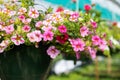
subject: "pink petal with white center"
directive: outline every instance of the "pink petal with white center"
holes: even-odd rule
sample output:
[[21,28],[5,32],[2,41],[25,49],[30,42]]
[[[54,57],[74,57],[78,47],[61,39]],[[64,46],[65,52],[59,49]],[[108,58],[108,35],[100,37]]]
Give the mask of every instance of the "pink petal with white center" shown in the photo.
[[81,39],[77,38],[78,39],[69,39],[70,42],[73,48],[73,49],[75,52],[82,51],[84,50],[85,44]]
[[27,13],[27,9],[23,7],[19,9],[18,14],[21,15],[25,13],[26,11]]
[[107,46],[107,42],[105,40],[101,39],[99,45],[99,50],[100,48],[103,52],[105,50]]
[[32,33],[28,33],[27,36],[30,42],[35,42],[36,38],[35,40],[35,36],[33,32]]
[[31,21],[31,19],[29,18],[25,19],[24,19],[21,21],[25,24],[29,24]]
[[35,30],[33,33],[35,37],[35,41],[38,42],[40,42],[41,41],[43,36],[42,35],[40,31],[39,30]]
[[14,30],[14,25],[8,25],[10,26],[6,26],[4,29],[7,34],[11,34]]
[[22,36],[16,34],[16,35],[11,37],[11,41],[16,45],[19,45],[24,43],[25,42]]
[[84,37],[88,35],[89,29],[85,26],[84,26],[80,28],[80,32],[82,37]]
[[41,25],[43,25],[42,21],[38,21],[35,25],[38,29]]
[[57,58],[55,57],[61,52],[54,47],[56,46],[51,46],[47,49],[47,53],[51,58],[55,59],[53,58]]
[[52,31],[53,27],[51,26],[44,26],[43,25],[42,30],[47,31]]
[[31,8],[28,13],[28,16],[32,18],[38,18],[39,17],[39,13],[38,10],[37,10],[33,8]]

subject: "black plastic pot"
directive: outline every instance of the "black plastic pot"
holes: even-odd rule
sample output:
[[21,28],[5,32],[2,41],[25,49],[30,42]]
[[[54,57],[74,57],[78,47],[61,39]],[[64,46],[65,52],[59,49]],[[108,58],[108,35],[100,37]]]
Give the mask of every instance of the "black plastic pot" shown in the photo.
[[35,48],[34,46],[25,46],[27,45],[16,46],[12,49],[6,52],[0,54],[0,76],[1,80],[45,80],[46,72],[49,66],[51,60],[49,56],[47,55],[46,50],[49,47],[41,44],[40,43],[39,48]]

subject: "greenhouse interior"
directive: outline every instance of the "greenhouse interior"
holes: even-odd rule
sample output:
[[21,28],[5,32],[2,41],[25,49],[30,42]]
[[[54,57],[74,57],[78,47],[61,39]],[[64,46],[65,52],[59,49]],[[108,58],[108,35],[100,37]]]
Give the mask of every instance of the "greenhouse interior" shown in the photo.
[[120,80],[120,22],[120,0],[0,0],[0,80]]

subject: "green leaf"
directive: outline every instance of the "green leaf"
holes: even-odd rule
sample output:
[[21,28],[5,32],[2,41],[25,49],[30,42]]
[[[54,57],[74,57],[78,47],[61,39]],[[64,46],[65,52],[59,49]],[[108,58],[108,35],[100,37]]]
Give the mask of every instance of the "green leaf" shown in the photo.
[[110,57],[110,50],[104,50],[103,54],[106,56]]
[[46,11],[45,13],[47,14],[52,12],[53,10],[52,6],[51,8],[50,6]]

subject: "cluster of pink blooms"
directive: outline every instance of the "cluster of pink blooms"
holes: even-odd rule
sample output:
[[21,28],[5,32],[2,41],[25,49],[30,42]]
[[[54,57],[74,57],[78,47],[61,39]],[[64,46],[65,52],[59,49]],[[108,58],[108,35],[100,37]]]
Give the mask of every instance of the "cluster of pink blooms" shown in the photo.
[[[76,53],[76,57],[79,58],[80,53],[83,52],[88,52],[93,60],[96,56],[97,48],[103,51],[107,46],[107,41],[103,38],[98,35],[99,34],[94,33],[96,29],[98,26],[96,22],[91,19],[87,22],[89,22],[89,26],[84,23],[85,24],[81,26],[81,25],[75,27],[79,27],[79,32],[73,34],[77,34],[79,35],[77,38],[73,36],[70,35],[70,33],[76,32],[74,31],[72,32],[72,27],[66,25],[65,22],[71,23],[71,22],[75,24],[79,23],[79,17],[83,18],[85,17],[81,17],[79,13],[67,10],[61,9],[63,10],[57,10],[56,12],[45,15],[45,17],[43,20],[39,20],[41,13],[40,15],[39,11],[34,8],[27,9],[23,7],[22,7],[17,11],[19,12],[8,10],[10,9],[4,8],[0,13],[6,14],[12,18],[7,21],[9,22],[4,22],[0,21],[0,31],[2,31],[2,33],[0,33],[0,37],[5,37],[2,39],[4,39],[0,44],[0,53],[2,53],[7,47],[11,45],[15,45],[17,46],[23,44],[27,42],[27,43],[29,42],[35,44],[33,43],[46,42],[50,42],[51,44],[51,46],[47,49],[47,53],[51,58],[55,58],[56,56],[65,51],[60,51],[63,49],[58,48],[59,46],[66,45],[66,44]],[[86,5],[85,8],[86,10],[90,10],[91,9],[90,7]],[[87,43],[88,42],[91,44],[87,45]],[[89,36],[89,40],[88,38]],[[55,44],[56,43],[58,44]]]

